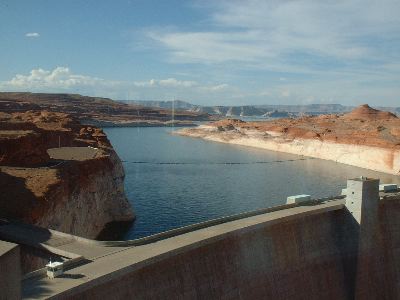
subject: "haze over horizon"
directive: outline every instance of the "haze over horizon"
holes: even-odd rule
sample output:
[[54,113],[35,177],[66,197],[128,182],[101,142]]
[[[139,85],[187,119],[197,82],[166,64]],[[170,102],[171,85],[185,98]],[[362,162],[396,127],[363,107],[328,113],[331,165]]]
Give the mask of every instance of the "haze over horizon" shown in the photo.
[[307,0],[291,1],[121,1],[114,3],[107,1],[21,1],[3,0],[0,4],[0,38],[3,45],[0,49],[0,91],[18,91],[71,93],[125,100],[167,100],[178,99],[200,105],[238,105],[335,103],[346,105],[357,105],[365,103],[376,106],[400,106],[400,32],[400,1],[362,1],[358,0],[325,2]]

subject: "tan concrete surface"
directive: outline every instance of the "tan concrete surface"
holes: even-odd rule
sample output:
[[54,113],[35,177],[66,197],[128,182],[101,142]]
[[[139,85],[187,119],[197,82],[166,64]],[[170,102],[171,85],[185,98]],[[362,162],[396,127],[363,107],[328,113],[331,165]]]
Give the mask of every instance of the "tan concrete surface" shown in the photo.
[[59,232],[25,224],[19,224],[12,223],[0,226],[0,238],[6,239],[16,243],[19,243],[35,247],[43,247],[56,254],[69,258],[73,258],[77,256],[83,256],[87,259],[91,259],[120,250],[121,247],[107,247],[100,244],[92,243],[88,240]]
[[8,252],[14,248],[18,246],[15,244],[4,241],[1,241],[0,239],[0,256],[1,256]]
[[20,250],[18,245],[2,241],[0,241],[0,300],[13,299],[20,299],[21,295],[21,283]]

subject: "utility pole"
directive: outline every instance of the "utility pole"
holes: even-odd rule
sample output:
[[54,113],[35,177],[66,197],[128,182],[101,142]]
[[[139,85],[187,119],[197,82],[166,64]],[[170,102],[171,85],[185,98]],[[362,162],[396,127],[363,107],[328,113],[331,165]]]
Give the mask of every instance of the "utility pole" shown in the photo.
[[175,102],[175,98],[174,96],[172,103],[172,127],[174,127],[174,116]]

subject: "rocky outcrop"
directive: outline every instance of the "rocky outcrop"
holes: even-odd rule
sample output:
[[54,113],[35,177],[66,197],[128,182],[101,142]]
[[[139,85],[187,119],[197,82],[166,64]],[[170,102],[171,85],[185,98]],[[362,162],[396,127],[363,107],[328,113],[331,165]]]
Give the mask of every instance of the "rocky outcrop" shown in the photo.
[[376,109],[371,108],[367,103],[356,108],[349,113],[348,113],[344,116],[346,119],[361,120],[382,120],[393,119],[397,119],[397,116],[390,112],[385,111],[381,111]]
[[0,199],[0,217],[20,220],[33,224],[89,238],[97,238],[109,225],[116,224],[130,223],[134,218],[134,213],[124,194],[124,171],[120,160],[102,130],[94,127],[82,125],[66,114],[41,111],[7,114],[0,112],[0,191],[2,195]]
[[342,163],[396,175],[400,175],[400,119],[391,113],[378,111],[364,105],[347,114],[341,116],[337,115],[310,116],[296,119],[282,119],[273,121],[257,122],[245,122],[234,120],[225,120],[194,128],[180,130],[176,134],[203,138],[208,140],[249,146],[336,161]]
[[[45,227],[51,227],[61,231],[85,237],[96,237],[109,226],[113,223],[118,222],[131,222],[133,218],[132,209],[124,194],[124,171],[121,163],[115,152],[110,152],[109,156],[102,156],[94,159],[82,161],[75,161],[68,164],[60,170],[59,177],[61,180],[57,184],[52,186],[47,194],[48,195],[57,199],[51,207],[44,207],[45,211],[38,211],[38,219],[32,220],[35,224]],[[34,213],[32,216],[36,217]]]

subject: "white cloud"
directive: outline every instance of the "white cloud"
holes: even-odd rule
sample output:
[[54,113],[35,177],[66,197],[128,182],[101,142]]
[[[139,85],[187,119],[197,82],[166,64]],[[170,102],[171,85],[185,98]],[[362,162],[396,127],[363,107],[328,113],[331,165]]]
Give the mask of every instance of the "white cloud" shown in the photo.
[[[373,57],[378,60],[393,59],[384,54],[385,50],[382,44],[399,36],[400,20],[398,13],[400,9],[400,2],[393,0],[380,1],[372,0],[332,1],[315,1],[311,0],[289,1],[268,1],[262,0],[238,1],[216,1],[209,5],[212,11],[208,28],[213,28],[207,31],[151,30],[146,33],[149,38],[159,43],[168,49],[172,61],[185,63],[189,62],[206,64],[232,62],[245,64],[268,69],[302,67],[318,69],[322,68],[329,68],[331,64],[355,62]],[[399,54],[393,54],[399,59]]]
[[152,79],[148,81],[137,81],[133,82],[133,85],[137,87],[149,87],[156,86],[156,80]]
[[228,84],[217,84],[219,85],[207,86],[203,87],[204,90],[209,91],[214,91],[214,92],[218,91],[222,91],[226,90],[229,86]]
[[219,63],[227,61],[253,61],[268,56],[267,48],[255,47],[251,43],[257,38],[257,34],[249,32],[243,33],[229,33],[231,34],[208,32],[187,32],[165,33],[160,33],[148,32],[149,37],[160,42],[165,46],[170,49],[175,61],[184,62]]
[[299,103],[331,101],[346,104],[353,104],[354,99],[358,101],[390,105],[397,105],[399,92],[398,83],[400,77],[400,45],[399,41],[400,31],[400,0],[351,0],[347,1],[281,0],[222,0],[196,3],[196,9],[202,9],[207,15],[201,22],[201,26],[193,26],[188,29],[177,27],[151,28],[143,31],[148,40],[148,45],[159,51],[163,51],[159,57],[166,58],[167,62],[187,68],[187,64],[196,64],[196,69],[203,71],[204,78],[222,78],[229,83],[229,88],[210,85],[202,87],[203,91],[221,95],[221,101],[233,104],[241,99],[248,104],[257,103],[261,104],[285,101],[289,103]]
[[40,37],[40,34],[36,32],[28,32],[30,33],[26,33],[25,36],[29,38],[36,38]]
[[54,88],[66,89],[85,86],[109,86],[107,87],[116,86],[146,88],[180,88],[184,89],[195,88],[202,88],[206,87],[212,90],[219,90],[225,88],[228,84],[218,84],[210,87],[202,85],[195,81],[189,80],[180,80],[175,78],[157,79],[152,79],[145,81],[136,81],[132,82],[126,81],[113,81],[79,74],[75,74],[67,67],[57,67],[52,70],[45,70],[40,68],[31,70],[28,75],[18,74],[8,81],[0,82],[0,87],[7,88],[31,89]]
[[185,88],[197,86],[199,84],[195,81],[179,80],[175,78],[166,78],[168,79],[155,80],[157,79],[152,79],[148,81],[135,81],[133,84],[138,87],[169,87],[176,88],[181,87]]
[[159,85],[169,87],[192,87],[197,85],[198,84],[194,81],[184,81],[178,80],[174,78],[167,78],[169,79],[159,80]]
[[85,75],[75,74],[67,67],[57,67],[52,70],[47,70],[40,68],[31,70],[29,74],[18,74],[7,81],[0,82],[0,91],[20,91],[43,92],[59,92],[78,93],[96,96],[106,97],[110,97],[114,99],[153,99],[169,100],[174,98],[194,100],[199,99],[204,99],[211,100],[214,94],[227,88],[228,84],[219,84],[209,85],[190,80],[181,80],[176,78],[154,79],[139,81],[114,81]]
[[40,69],[34,69],[27,75],[18,74],[9,81],[4,82],[1,84],[3,87],[28,89],[55,88],[66,89],[78,86],[93,86],[104,81],[98,78],[88,76],[73,74],[68,67],[56,67],[54,70],[50,71],[39,68]]
[[280,97],[285,97],[286,98],[291,96],[291,92],[288,90],[282,90],[280,95],[282,96]]
[[247,88],[248,82],[244,82],[244,88],[234,84],[193,81],[175,78],[155,79],[136,81],[116,81],[74,73],[67,67],[57,67],[52,70],[46,70],[41,68],[35,69],[26,74],[18,74],[9,80],[0,82],[0,91],[16,91],[77,93],[94,96],[107,97],[114,99],[164,100],[179,99],[186,100],[195,104],[214,105],[278,104],[304,104],[312,102],[317,103],[325,102],[349,104],[353,105],[367,103],[374,105],[389,105],[398,106],[398,96],[400,92],[396,79],[396,69],[391,69],[391,73],[382,76],[382,72],[362,74],[352,74],[345,76],[339,73],[315,79],[311,82],[291,79],[270,85],[266,81],[260,85]]

